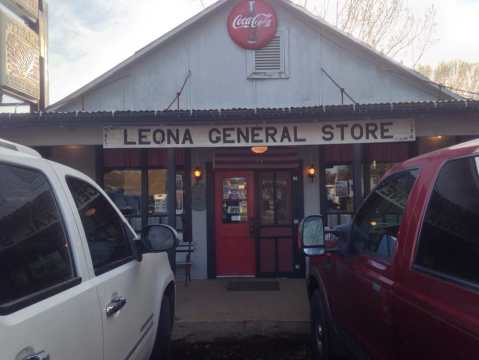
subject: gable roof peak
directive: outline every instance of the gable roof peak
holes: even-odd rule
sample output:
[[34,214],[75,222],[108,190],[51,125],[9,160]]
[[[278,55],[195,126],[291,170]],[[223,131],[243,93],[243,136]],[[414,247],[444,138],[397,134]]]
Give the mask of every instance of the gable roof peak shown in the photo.
[[[192,17],[137,51],[131,56],[108,71],[90,82],[71,94],[51,105],[46,109],[49,111],[56,111],[60,109],[65,105],[92,90],[106,80],[110,78],[119,71],[146,55],[178,34],[184,31],[202,19],[214,13],[228,4],[239,0],[218,0]],[[310,21],[326,31],[333,33],[343,40],[360,47],[375,57],[397,69],[404,74],[420,82],[426,87],[444,95],[451,99],[463,99],[462,97],[435,83],[416,71],[392,59],[375,49],[365,42],[356,38],[331,24],[322,18],[290,0],[271,0],[293,11],[300,16],[306,21]]]

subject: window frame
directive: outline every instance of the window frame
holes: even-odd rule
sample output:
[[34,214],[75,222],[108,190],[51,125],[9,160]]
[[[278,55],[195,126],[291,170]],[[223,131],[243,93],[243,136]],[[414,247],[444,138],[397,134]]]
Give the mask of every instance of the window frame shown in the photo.
[[52,183],[47,173],[41,168],[10,161],[1,160],[0,165],[4,165],[23,169],[29,171],[33,171],[42,175],[45,179],[53,199],[54,204],[58,212],[60,224],[62,228],[66,243],[68,244],[67,250],[70,262],[71,278],[51,286],[10,302],[4,304],[0,304],[0,316],[7,316],[47,299],[59,294],[67,290],[77,286],[82,283],[82,279],[78,274],[78,269],[72,249],[71,235],[69,232],[64,219],[65,218],[65,214],[58,200],[58,190]]
[[[403,169],[396,172],[390,174],[381,181],[380,181],[376,187],[372,189],[362,203],[360,207],[356,212],[351,223],[353,226],[359,213],[373,195],[376,188],[389,179],[394,176],[409,173],[416,171],[417,175],[409,193],[406,203],[406,205],[399,227],[398,234],[403,226],[404,218],[404,213],[406,212],[410,199],[410,197],[415,187],[420,176],[421,169],[417,167],[413,167],[411,168]],[[351,246],[353,250],[354,248],[353,256],[366,257],[372,259],[385,265],[390,266],[393,262],[395,258],[397,251],[390,257],[388,258],[377,256],[377,254],[369,251],[360,253],[356,251],[354,244],[354,240],[351,236]],[[397,240],[399,248],[399,236]]]
[[439,280],[446,285],[453,285],[477,292],[479,292],[479,283],[475,283],[456,276],[447,274],[440,271],[434,270],[421,265],[417,264],[418,252],[424,224],[432,197],[434,192],[434,188],[444,167],[451,162],[467,159],[471,159],[475,162],[479,177],[479,154],[469,154],[467,155],[448,159],[442,162],[435,173],[433,178],[434,184],[427,196],[426,205],[423,209],[423,213],[420,222],[420,226],[415,238],[414,251],[410,267],[411,270],[419,274],[428,276],[433,278]]
[[263,71],[256,71],[255,64],[255,50],[247,50],[247,80],[264,79],[289,79],[290,75],[289,70],[289,30],[286,28],[279,28],[275,35],[280,37],[281,66],[281,68],[279,71],[275,70]]
[[[65,176],[65,181],[67,188],[71,195],[75,206],[74,212],[75,211],[79,218],[86,243],[94,275],[97,277],[113,270],[132,261],[137,259],[138,255],[138,251],[134,245],[134,240],[130,239],[127,233],[127,229],[128,227],[123,218],[112,201],[101,189],[87,181],[76,176],[69,174]],[[110,206],[116,214],[122,225],[121,228],[121,232],[123,236],[128,242],[132,255],[125,258],[114,261],[96,269],[93,263],[93,257],[88,243],[88,239],[86,234],[80,212],[76,204],[75,198],[69,184],[68,179],[72,179],[86,184],[94,188]]]
[[[148,182],[148,176],[149,170],[168,170],[167,167],[155,166],[149,166],[144,164],[142,165],[129,167],[129,166],[108,166],[103,167],[101,177],[101,187],[104,188],[104,177],[106,173],[113,171],[125,171],[132,170],[141,172],[142,191],[141,198],[141,216],[142,230],[148,225],[148,217],[149,217],[147,209],[148,205],[148,186],[145,187],[144,181]],[[176,165],[176,174],[180,173],[183,175],[184,207],[182,215],[176,215],[182,217],[183,227],[182,231],[178,231],[185,242],[191,242],[191,240],[187,241],[185,241],[186,228],[186,211],[192,211],[188,209],[185,199],[186,193],[192,189],[186,189],[186,182],[187,174],[185,165]],[[176,223],[178,222],[176,218]]]

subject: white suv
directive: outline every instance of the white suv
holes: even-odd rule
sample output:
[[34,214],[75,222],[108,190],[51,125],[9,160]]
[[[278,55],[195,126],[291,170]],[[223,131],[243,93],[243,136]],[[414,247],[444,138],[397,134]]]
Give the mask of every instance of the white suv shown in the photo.
[[35,150],[0,139],[0,360],[86,360],[164,359],[168,356],[170,339],[174,320],[175,290],[174,279],[166,252],[176,247],[177,235],[173,229],[160,225],[148,227],[139,239],[125,218],[99,186],[80,172],[42,158]]

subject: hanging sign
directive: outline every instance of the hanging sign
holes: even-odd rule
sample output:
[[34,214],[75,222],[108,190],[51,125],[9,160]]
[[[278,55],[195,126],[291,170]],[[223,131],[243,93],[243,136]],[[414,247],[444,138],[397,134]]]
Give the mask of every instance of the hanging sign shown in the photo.
[[231,125],[213,126],[209,125],[181,126],[169,126],[109,128],[104,128],[103,144],[105,148],[182,148],[217,147],[249,147],[261,145],[272,146],[337,144],[397,142],[416,141],[415,123],[413,119],[388,119],[386,120],[352,121],[339,121],[291,124]]
[[0,0],[0,2],[4,1],[7,5],[11,4],[15,6],[10,6],[11,9],[20,14],[18,15],[24,15],[30,18],[35,21],[38,19],[39,9],[39,0]]
[[11,18],[4,13],[0,12],[0,88],[8,92],[12,92],[28,100],[38,100],[40,93],[40,46],[39,35],[25,25]]
[[233,8],[228,17],[227,24],[229,34],[233,41],[242,48],[249,49],[259,49],[265,47],[276,35],[278,23],[276,12],[270,3],[264,0],[242,0]]

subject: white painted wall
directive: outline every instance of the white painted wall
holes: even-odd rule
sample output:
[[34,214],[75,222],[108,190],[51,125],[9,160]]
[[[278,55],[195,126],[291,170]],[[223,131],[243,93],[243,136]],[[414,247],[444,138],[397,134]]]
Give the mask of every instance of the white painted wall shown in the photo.
[[[193,169],[198,166],[203,170],[204,174],[201,181],[204,185],[205,190],[204,194],[205,204],[205,211],[200,211],[192,210],[192,235],[195,247],[195,251],[192,257],[193,264],[192,269],[192,279],[207,279],[207,241],[208,237],[207,230],[207,225],[208,225],[206,208],[207,204],[206,183],[206,166],[207,162],[212,161],[213,151],[208,149],[201,149],[191,151],[191,168]],[[192,184],[194,184],[195,179],[192,179]]]
[[305,106],[340,103],[340,92],[321,71],[322,66],[344,87],[357,102],[368,103],[391,101],[437,100],[420,82],[406,78],[384,62],[358,47],[345,42],[330,33],[320,32],[318,27],[308,23],[279,4],[276,8],[279,19],[279,27],[289,33],[289,79],[248,80],[247,65],[248,51],[240,48],[230,39],[226,27],[226,19],[231,6],[225,7],[201,20],[118,73],[95,89],[63,107],[61,111],[82,110],[90,111],[101,110],[164,110],[180,88],[189,70],[191,75],[180,101],[181,108],[186,109],[278,107]]
[[[315,215],[320,213],[320,193],[319,176],[316,176],[313,181],[306,175],[303,176],[304,206],[304,216]],[[301,147],[299,150],[299,155],[303,162],[303,166],[306,170],[306,168],[312,165],[317,169],[322,170],[319,167],[319,151],[317,146],[309,146],[307,147]]]

